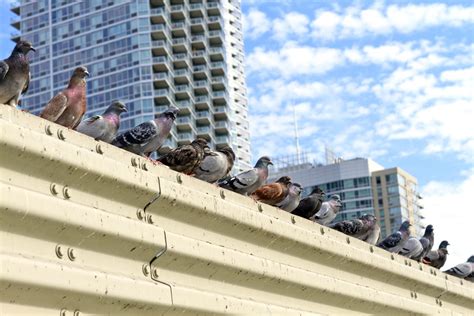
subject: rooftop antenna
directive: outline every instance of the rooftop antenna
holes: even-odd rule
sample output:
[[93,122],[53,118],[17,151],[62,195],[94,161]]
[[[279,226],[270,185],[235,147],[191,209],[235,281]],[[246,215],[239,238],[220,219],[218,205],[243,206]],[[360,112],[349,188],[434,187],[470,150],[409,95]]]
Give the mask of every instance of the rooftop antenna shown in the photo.
[[294,104],[293,107],[293,115],[294,121],[295,137],[296,153],[297,163],[299,166],[300,162],[300,150],[299,139],[298,128],[298,124],[296,114],[296,108]]

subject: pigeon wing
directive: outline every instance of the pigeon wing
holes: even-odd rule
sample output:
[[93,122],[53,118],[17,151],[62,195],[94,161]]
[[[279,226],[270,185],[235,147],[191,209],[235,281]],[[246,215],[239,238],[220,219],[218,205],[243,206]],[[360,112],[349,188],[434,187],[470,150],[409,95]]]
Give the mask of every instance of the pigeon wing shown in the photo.
[[116,137],[112,144],[119,147],[126,147],[130,145],[139,145],[144,144],[150,141],[157,133],[157,127],[154,121],[149,121],[141,124],[128,131],[121,134]]
[[0,80],[3,80],[6,76],[9,70],[9,65],[4,61],[0,61]]
[[400,242],[402,238],[402,236],[400,232],[395,232],[389,236],[380,243],[379,244],[382,248],[389,249],[394,247],[398,245]]
[[225,180],[219,184],[220,186],[229,188],[233,190],[236,190],[245,188],[251,185],[257,181],[258,179],[258,175],[256,170],[254,169],[250,169],[226,180]]
[[430,264],[428,263],[433,262],[439,260],[440,258],[439,252],[437,250],[435,251],[431,251],[423,258],[423,262],[427,264]]
[[31,78],[31,74],[32,73],[28,72],[28,76],[22,91],[22,94],[24,94],[28,91],[29,85]]
[[329,225],[329,227],[348,235],[354,235],[358,234],[363,230],[364,226],[363,222],[362,221],[358,219],[353,219],[355,220],[348,220]]
[[186,145],[176,149],[165,155],[159,158],[158,161],[162,162],[165,165],[170,166],[173,170],[180,171],[186,170],[190,168],[190,165],[194,165],[198,157],[198,153],[194,147],[190,145]]
[[313,214],[313,217],[324,218],[327,216],[330,210],[330,204],[327,202],[323,202],[320,209],[314,216]]
[[301,200],[298,206],[295,210],[292,211],[292,214],[306,218],[310,218],[311,217],[318,211],[317,208],[318,202],[311,198],[312,197],[308,197]]
[[45,108],[40,115],[40,117],[44,118],[50,121],[55,122],[63,113],[67,107],[67,97],[61,92],[55,96],[51,99]]
[[463,278],[467,276],[472,273],[472,266],[469,264],[471,263],[462,263],[446,271],[444,271],[448,274],[456,276]]
[[214,152],[210,152],[206,153],[204,158],[199,167],[198,168],[200,173],[211,174],[216,171],[219,170],[219,165],[218,167],[219,162],[218,157],[218,153]]
[[284,190],[281,184],[277,183],[270,183],[272,184],[265,185],[256,190],[252,195],[256,200],[265,201],[267,201],[277,203],[284,199],[285,195],[284,194]]
[[95,139],[102,137],[106,131],[106,124],[103,117],[100,115],[95,115],[85,120],[80,123],[76,130],[79,132],[89,136]]

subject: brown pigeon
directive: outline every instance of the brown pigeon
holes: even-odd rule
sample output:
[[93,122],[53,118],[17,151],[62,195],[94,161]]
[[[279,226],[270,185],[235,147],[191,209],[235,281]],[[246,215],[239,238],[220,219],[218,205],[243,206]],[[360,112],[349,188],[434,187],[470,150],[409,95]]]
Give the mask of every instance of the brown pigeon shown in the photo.
[[82,66],[75,69],[67,88],[52,98],[39,116],[43,118],[69,128],[75,129],[79,124],[86,110],[86,84],[85,77],[90,75],[85,67]]
[[0,103],[7,104],[16,107],[19,102],[20,95],[26,93],[28,89],[30,78],[29,62],[27,57],[28,51],[36,51],[30,42],[24,41],[19,41],[14,48],[10,56],[6,59],[0,62]]
[[173,170],[187,174],[191,174],[194,169],[198,167],[204,158],[205,152],[210,151],[206,139],[198,138],[190,144],[181,146],[173,150],[165,155],[158,158],[158,161],[165,165],[169,166]]
[[275,205],[281,202],[285,199],[288,194],[291,183],[291,178],[287,176],[280,177],[275,183],[271,183],[263,186],[257,189],[251,196],[254,200],[259,201],[263,203],[271,205]]

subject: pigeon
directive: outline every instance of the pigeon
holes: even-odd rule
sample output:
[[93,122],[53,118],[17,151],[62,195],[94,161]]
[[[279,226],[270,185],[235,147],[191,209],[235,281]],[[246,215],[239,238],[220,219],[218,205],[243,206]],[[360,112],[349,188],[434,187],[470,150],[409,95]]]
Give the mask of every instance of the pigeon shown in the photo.
[[422,262],[438,269],[442,268],[444,265],[447,259],[448,252],[447,247],[449,245],[448,241],[442,241],[439,246],[438,250],[433,250],[428,253],[422,260]]
[[378,224],[375,216],[370,214],[366,214],[361,217],[357,219],[347,220],[342,221],[334,224],[328,225],[328,227],[341,232],[347,235],[357,238],[361,240],[366,241],[371,244],[375,244],[379,237],[380,232],[380,228]]
[[82,121],[79,125],[76,130],[79,132],[89,136],[96,140],[100,140],[109,143],[114,139],[116,135],[120,125],[120,114],[123,112],[127,112],[126,106],[122,102],[114,101],[107,109],[102,115],[96,115]]
[[171,105],[166,111],[160,114],[155,119],[143,123],[131,129],[116,136],[111,145],[113,145],[144,157],[148,157],[162,146],[169,134],[173,124],[179,111],[179,109]]
[[216,151],[211,151],[206,152],[203,160],[199,166],[193,171],[195,177],[199,179],[210,183],[214,183],[228,175],[233,166],[235,158],[235,155],[232,149],[228,146],[225,146]]
[[340,210],[342,206],[341,200],[339,195],[335,194],[331,196],[329,201],[323,202],[319,211],[310,218],[312,220],[322,225],[327,225],[331,223],[335,218]]
[[289,189],[291,184],[291,178],[287,176],[282,176],[284,177],[279,178],[276,182],[264,185],[259,188],[250,195],[254,200],[259,201],[263,203],[271,205],[275,205],[281,202],[286,198],[289,193]]
[[177,148],[173,150],[165,155],[158,158],[158,161],[167,166],[171,169],[175,171],[180,172],[187,174],[191,174],[201,163],[204,159],[205,151],[209,151],[208,142],[202,138],[198,138],[190,144],[184,145]]
[[410,237],[410,233],[409,228],[411,225],[409,221],[404,221],[401,225],[398,231],[390,235],[380,242],[377,246],[390,252],[398,253],[402,249],[404,245]]
[[20,95],[27,92],[30,80],[29,60],[28,60],[27,55],[29,51],[36,51],[30,42],[26,41],[19,41],[14,48],[10,56],[6,59],[0,62],[0,103],[7,104],[16,107],[19,101]]
[[413,256],[412,259],[417,261],[421,261],[431,250],[433,246],[434,242],[434,238],[433,227],[432,225],[428,225],[425,230],[424,236],[419,240],[422,246],[422,252],[418,254]]
[[421,255],[423,251],[423,247],[422,243],[418,239],[414,237],[410,237],[403,246],[398,253],[403,256],[413,259],[420,256]]
[[252,193],[265,183],[268,177],[268,165],[274,165],[268,156],[262,156],[257,162],[254,168],[240,173],[232,177],[224,179],[218,182],[219,186],[238,193],[244,195],[248,195]]
[[43,118],[69,128],[75,129],[79,124],[86,111],[86,82],[85,77],[89,76],[89,73],[85,67],[82,66],[75,69],[70,79],[68,87],[53,97],[39,116]]
[[324,200],[325,194],[319,187],[315,187],[309,196],[301,200],[297,208],[292,211],[292,214],[303,217],[309,219],[319,211]]
[[292,211],[299,205],[301,196],[302,188],[300,184],[296,183],[291,183],[290,187],[289,188],[289,192],[285,199],[279,203],[278,202],[275,206],[287,212],[291,212]]
[[470,256],[472,257],[469,257],[466,263],[462,263],[448,270],[444,271],[447,274],[459,277],[460,278],[467,278],[468,280],[472,280],[474,271],[474,256]]

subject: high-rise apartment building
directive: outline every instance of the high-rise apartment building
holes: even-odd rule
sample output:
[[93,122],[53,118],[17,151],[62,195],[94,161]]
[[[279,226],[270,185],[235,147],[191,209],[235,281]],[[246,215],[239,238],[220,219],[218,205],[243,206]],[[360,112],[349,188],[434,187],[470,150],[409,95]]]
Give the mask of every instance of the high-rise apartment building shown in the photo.
[[360,158],[346,160],[338,159],[332,163],[324,165],[316,165],[308,163],[283,167],[271,174],[272,180],[284,175],[290,176],[294,182],[300,183],[304,187],[303,195],[308,195],[316,185],[324,190],[328,197],[337,193],[341,198],[343,206],[335,221],[357,218],[364,214],[373,214],[378,218],[381,229],[382,239],[398,229],[402,221],[409,220],[413,224],[412,232],[419,237],[424,227],[421,221],[420,207],[419,199],[421,198],[417,192],[417,179],[399,168],[393,168],[387,169],[370,159]]
[[100,114],[112,101],[117,99],[125,101],[129,110],[123,117],[121,130],[127,129],[152,118],[172,104],[181,109],[170,138],[160,150],[164,152],[179,145],[188,143],[197,137],[206,138],[212,147],[232,146],[238,158],[236,169],[249,167],[250,157],[248,110],[243,63],[244,58],[240,1],[198,0],[86,0],[82,1],[66,0],[35,0],[12,3],[12,11],[20,17],[11,24],[20,32],[13,35],[13,40],[25,39],[32,42],[38,52],[30,54],[32,78],[28,93],[22,98],[22,107],[37,114],[55,94],[66,86],[73,69],[79,65],[85,65],[91,74],[88,83],[88,115]]

